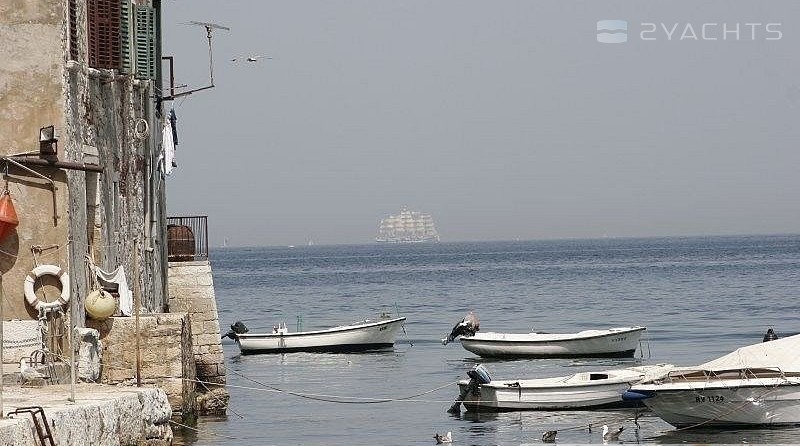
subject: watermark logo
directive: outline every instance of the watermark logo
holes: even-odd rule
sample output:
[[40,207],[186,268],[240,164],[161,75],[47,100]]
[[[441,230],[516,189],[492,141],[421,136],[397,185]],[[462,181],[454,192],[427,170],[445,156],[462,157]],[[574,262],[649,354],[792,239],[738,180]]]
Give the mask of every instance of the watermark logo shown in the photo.
[[627,42],[628,38],[627,32],[628,28],[628,23],[624,20],[599,20],[597,23],[597,41],[603,43],[622,43]]
[[597,25],[597,41],[603,43],[623,43],[629,41],[629,30],[631,40],[646,41],[726,41],[730,42],[747,41],[771,41],[783,39],[782,23],[778,22],[705,22],[701,23],[689,22],[650,22],[632,23],[630,31],[627,20],[598,20]]

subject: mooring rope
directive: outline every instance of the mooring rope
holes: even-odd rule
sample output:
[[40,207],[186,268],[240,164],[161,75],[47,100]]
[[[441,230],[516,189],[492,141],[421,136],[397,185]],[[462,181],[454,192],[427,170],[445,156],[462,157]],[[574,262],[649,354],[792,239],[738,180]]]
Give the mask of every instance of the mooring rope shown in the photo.
[[[326,402],[349,404],[372,404],[411,400],[420,396],[426,395],[458,383],[458,381],[451,382],[444,385],[409,396],[397,398],[380,398],[358,397],[352,397],[332,395],[306,393],[296,392],[278,388],[246,376],[229,368],[228,371],[244,379],[276,392],[284,393],[302,398]],[[349,400],[359,400],[357,401],[346,401]]]

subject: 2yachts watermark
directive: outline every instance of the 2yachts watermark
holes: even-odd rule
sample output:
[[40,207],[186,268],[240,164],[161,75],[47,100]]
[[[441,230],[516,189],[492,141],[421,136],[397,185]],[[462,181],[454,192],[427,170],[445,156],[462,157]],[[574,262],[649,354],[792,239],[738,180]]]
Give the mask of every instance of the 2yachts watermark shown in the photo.
[[647,22],[633,23],[630,28],[627,20],[598,20],[597,25],[597,41],[603,43],[623,43],[629,40],[652,41],[762,41],[771,41],[783,39],[782,24],[778,22],[765,23],[761,22],[706,22],[702,23],[686,22]]

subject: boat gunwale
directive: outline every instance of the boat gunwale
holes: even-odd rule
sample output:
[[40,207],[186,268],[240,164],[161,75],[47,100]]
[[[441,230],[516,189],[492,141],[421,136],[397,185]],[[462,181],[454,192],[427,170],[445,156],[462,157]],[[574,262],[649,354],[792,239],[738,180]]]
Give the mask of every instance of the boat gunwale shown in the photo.
[[631,391],[674,392],[698,391],[709,390],[732,390],[769,387],[785,387],[800,386],[800,380],[795,377],[780,378],[776,377],[768,378],[730,379],[713,379],[706,381],[681,381],[654,383],[642,383],[633,385]]
[[293,337],[299,337],[315,335],[330,334],[359,330],[366,328],[370,328],[405,321],[407,317],[401,317],[392,319],[353,325],[349,325],[333,327],[327,329],[311,331],[287,333],[251,333],[237,334],[238,339],[239,338],[247,339]]
[[[579,383],[573,384],[562,381],[560,382],[553,382],[554,385],[524,386],[522,382],[520,382],[520,386],[511,386],[505,383],[509,381],[505,379],[502,384],[495,384],[491,382],[487,384],[479,384],[481,388],[489,387],[490,388],[504,390],[524,391],[528,389],[532,390],[537,389],[548,389],[546,390],[562,388],[598,387],[604,385],[612,385],[626,383],[631,385],[641,380],[641,378],[637,379],[634,377],[630,377],[633,379],[624,379],[620,378],[612,380],[597,380],[584,383]],[[458,386],[467,386],[470,382],[467,380],[458,381]]]

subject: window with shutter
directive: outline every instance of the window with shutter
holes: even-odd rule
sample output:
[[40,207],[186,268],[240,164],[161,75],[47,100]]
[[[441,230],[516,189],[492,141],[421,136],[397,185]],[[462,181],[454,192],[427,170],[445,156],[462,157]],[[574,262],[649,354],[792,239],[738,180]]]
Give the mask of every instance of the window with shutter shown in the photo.
[[120,0],[120,47],[121,49],[120,72],[124,74],[129,74],[133,71],[132,62],[131,49],[132,45],[131,38],[131,4],[130,0]]
[[119,69],[121,45],[120,34],[120,14],[121,4],[120,0],[87,0],[88,41],[88,60],[90,68]]
[[155,9],[148,6],[142,6],[134,5],[135,15],[135,47],[136,69],[136,77],[140,79],[155,79],[156,75],[155,38]]
[[77,0],[68,0],[68,21],[69,43],[69,60],[78,60],[78,40],[77,5]]

